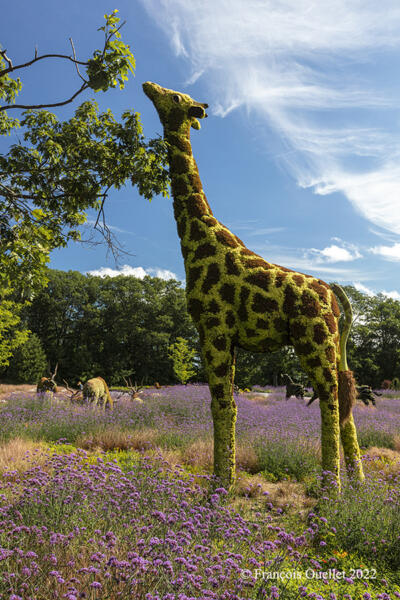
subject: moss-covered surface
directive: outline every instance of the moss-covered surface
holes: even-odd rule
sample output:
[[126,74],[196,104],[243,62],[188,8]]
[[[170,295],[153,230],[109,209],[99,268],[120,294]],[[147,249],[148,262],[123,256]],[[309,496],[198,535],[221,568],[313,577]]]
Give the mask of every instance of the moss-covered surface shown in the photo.
[[107,405],[112,411],[113,407],[113,400],[110,394],[109,389],[104,379],[99,377],[88,380],[83,387],[83,399],[97,405],[101,400],[103,409],[105,409]]
[[53,393],[57,393],[58,389],[56,383],[52,379],[44,377],[42,377],[38,383],[37,386],[37,393],[43,393],[48,392]]
[[157,109],[169,147],[170,173],[174,198],[174,211],[185,264],[187,283],[186,289],[188,309],[199,332],[212,398],[212,411],[214,420],[215,474],[229,484],[234,480],[234,427],[236,411],[233,398],[234,347],[238,346],[251,351],[272,351],[288,344],[293,345],[320,399],[322,419],[322,460],[324,469],[333,472],[339,486],[339,444],[338,369],[340,357],[338,322],[340,312],[334,292],[324,281],[268,262],[247,248],[239,238],[213,216],[202,187],[190,142],[190,127],[200,128],[197,118],[204,118],[206,105],[194,101],[190,96],[147,82],[142,87]]

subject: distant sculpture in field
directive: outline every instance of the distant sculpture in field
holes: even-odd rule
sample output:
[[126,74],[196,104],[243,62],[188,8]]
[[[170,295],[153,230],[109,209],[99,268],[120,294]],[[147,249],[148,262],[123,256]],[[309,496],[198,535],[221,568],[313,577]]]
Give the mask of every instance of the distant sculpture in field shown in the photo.
[[[376,404],[375,396],[380,397],[382,394],[373,390],[372,390],[371,386],[364,384],[362,385],[356,385],[357,396],[356,399],[362,401],[367,407],[371,403],[374,407]],[[313,401],[319,397],[314,394],[307,404],[309,407]]]
[[124,381],[128,390],[127,394],[128,393],[131,400],[134,400],[138,402],[143,403],[143,399],[141,398],[140,397],[140,392],[143,388],[143,385],[138,385],[136,381],[135,380],[135,384],[132,384],[132,382],[130,378],[126,379],[124,377]]
[[287,374],[282,374],[282,379],[283,383],[286,387],[286,400],[293,396],[299,398],[304,399],[305,391],[304,387],[302,384],[294,382],[291,377]]
[[357,399],[360,399],[365,405],[369,405],[369,401],[374,406],[376,406],[376,401],[374,396],[381,396],[382,394],[378,392],[372,390],[371,386],[365,384],[356,386],[357,392]]
[[53,373],[51,373],[51,368],[49,362],[48,368],[50,377],[42,377],[37,385],[37,393],[43,394],[47,394],[52,397],[56,394],[58,390],[57,385],[55,379],[57,373],[58,367],[58,363],[56,364],[55,369]]
[[[211,395],[211,406],[214,428],[214,473],[226,488],[233,483],[235,471],[235,426],[237,410],[233,395],[235,346],[258,352],[271,352],[287,345],[293,346],[320,399],[321,417],[322,465],[324,472],[331,471],[340,489],[339,467],[340,461],[339,445],[341,436],[347,465],[359,479],[363,478],[359,449],[351,408],[356,395],[353,375],[342,362],[338,368],[340,356],[338,322],[340,311],[333,289],[322,280],[268,262],[247,248],[242,241],[214,217],[205,195],[193,155],[190,139],[190,128],[200,129],[199,119],[206,117],[207,104],[198,103],[188,96],[147,81],[143,86],[144,92],[154,104],[164,128],[164,136],[167,143],[174,211],[185,266],[187,307],[198,331]],[[242,199],[248,208],[251,197]]]
[[68,383],[65,379],[63,381],[66,387],[66,389],[70,394],[69,401],[72,403],[83,404],[84,400],[83,399],[83,383],[82,385],[79,381],[77,385],[78,389],[76,390],[72,390],[74,389],[70,388]]
[[112,411],[113,407],[113,400],[110,394],[109,389],[105,381],[102,377],[97,377],[88,380],[83,386],[83,401],[93,404],[94,407],[101,403],[103,410],[108,406]]

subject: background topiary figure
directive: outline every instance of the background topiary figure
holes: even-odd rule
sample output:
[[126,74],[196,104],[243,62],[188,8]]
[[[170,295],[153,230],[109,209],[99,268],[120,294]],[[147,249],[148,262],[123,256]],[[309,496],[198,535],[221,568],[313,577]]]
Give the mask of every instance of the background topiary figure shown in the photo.
[[[333,290],[323,281],[268,262],[247,248],[243,242],[214,217],[203,190],[190,142],[190,128],[200,129],[198,118],[205,118],[207,105],[196,102],[188,95],[169,90],[147,81],[143,86],[144,91],[154,104],[164,128],[164,136],[168,144],[171,184],[174,201],[174,211],[186,272],[186,291],[188,310],[198,330],[212,399],[211,405],[214,427],[214,473],[227,488],[233,482],[235,470],[235,436],[236,406],[233,395],[235,345],[256,352],[273,351],[287,345],[293,346],[320,399],[322,459],[323,470],[332,472],[339,489],[339,442],[340,436],[338,394],[340,356],[338,322],[340,311]],[[354,389],[351,378],[340,377],[340,385],[347,384],[339,395],[347,408],[342,413],[344,420],[350,420]]]
[[97,377],[88,380],[83,386],[83,400],[92,403],[95,407],[102,400],[102,408],[105,409],[107,404],[112,411],[113,407],[113,400],[110,394],[109,389],[105,381],[102,377]]
[[55,379],[57,373],[58,367],[58,363],[56,364],[55,369],[53,373],[51,373],[50,361],[48,364],[48,370],[51,377],[42,377],[39,381],[37,385],[37,390],[36,390],[38,394],[48,394],[51,399],[58,391],[57,385]]

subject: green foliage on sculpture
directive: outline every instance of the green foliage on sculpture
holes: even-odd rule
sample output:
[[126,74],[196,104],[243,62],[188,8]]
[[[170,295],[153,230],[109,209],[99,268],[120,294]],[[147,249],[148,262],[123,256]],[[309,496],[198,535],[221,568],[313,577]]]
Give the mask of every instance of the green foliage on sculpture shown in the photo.
[[196,352],[195,350],[190,348],[187,340],[181,337],[177,337],[175,343],[169,346],[169,356],[173,364],[173,370],[176,377],[181,384],[185,385],[191,377],[193,377],[196,373],[193,363]]
[[113,408],[113,400],[110,394],[109,389],[105,381],[102,377],[98,377],[87,380],[83,387],[83,400],[90,403],[94,406],[100,404],[104,411],[108,407],[111,411]]
[[338,363],[340,356],[338,322],[340,311],[333,290],[323,281],[268,262],[247,248],[243,242],[214,217],[203,190],[190,142],[190,127],[198,128],[197,118],[204,118],[207,105],[195,101],[186,94],[167,89],[148,81],[143,86],[144,91],[156,108],[164,128],[164,135],[168,145],[171,185],[174,198],[174,211],[186,272],[186,290],[188,311],[198,330],[212,399],[211,406],[214,424],[214,472],[224,486],[230,487],[235,471],[235,434],[236,406],[233,398],[234,354],[235,346],[258,352],[271,352],[288,345],[293,345],[302,367],[309,377],[320,400],[322,428],[322,467],[324,472],[331,471],[339,489],[340,439],[338,393],[339,380]]
[[11,363],[4,376],[14,383],[36,383],[41,376],[47,371],[47,361],[45,352],[38,336],[34,333],[29,335],[28,339],[14,352]]

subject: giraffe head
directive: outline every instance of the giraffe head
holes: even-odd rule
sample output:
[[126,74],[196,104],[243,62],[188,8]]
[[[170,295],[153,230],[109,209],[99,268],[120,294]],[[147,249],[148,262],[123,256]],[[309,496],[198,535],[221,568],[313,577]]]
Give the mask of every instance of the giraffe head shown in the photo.
[[158,113],[163,126],[170,131],[178,131],[184,127],[190,126],[196,129],[200,129],[200,124],[198,120],[208,116],[205,111],[209,104],[195,102],[189,95],[164,88],[152,82],[144,82],[143,89],[145,93],[153,103]]

